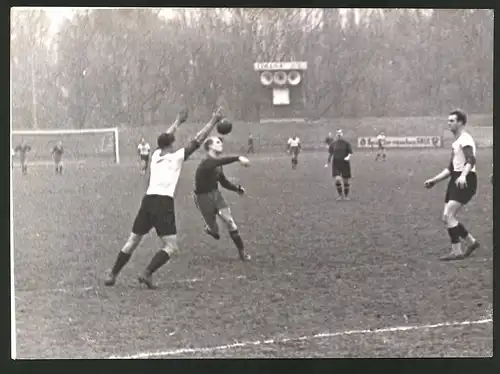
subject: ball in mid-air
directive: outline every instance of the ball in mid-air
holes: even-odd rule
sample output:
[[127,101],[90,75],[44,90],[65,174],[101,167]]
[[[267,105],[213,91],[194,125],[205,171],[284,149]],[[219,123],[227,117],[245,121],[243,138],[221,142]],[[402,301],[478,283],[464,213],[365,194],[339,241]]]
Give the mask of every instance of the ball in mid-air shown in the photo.
[[232,124],[229,120],[225,119],[222,119],[217,125],[217,131],[219,134],[224,135],[229,134],[232,130]]

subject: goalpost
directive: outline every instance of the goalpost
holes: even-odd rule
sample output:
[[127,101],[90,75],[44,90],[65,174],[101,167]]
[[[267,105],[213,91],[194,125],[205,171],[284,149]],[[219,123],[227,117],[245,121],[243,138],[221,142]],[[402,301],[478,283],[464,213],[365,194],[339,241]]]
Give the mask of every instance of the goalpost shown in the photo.
[[39,162],[50,161],[52,157],[51,153],[54,146],[61,140],[64,149],[63,162],[86,162],[90,160],[98,162],[113,162],[119,165],[120,161],[119,142],[118,128],[101,128],[97,129],[71,129],[49,130],[12,130],[12,145],[13,149],[23,141],[32,148],[28,155],[30,161],[35,163]]

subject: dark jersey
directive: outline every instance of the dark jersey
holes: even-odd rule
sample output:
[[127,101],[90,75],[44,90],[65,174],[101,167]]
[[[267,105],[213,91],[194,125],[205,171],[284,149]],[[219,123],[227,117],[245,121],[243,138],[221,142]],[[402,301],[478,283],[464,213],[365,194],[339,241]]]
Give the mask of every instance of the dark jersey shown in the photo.
[[254,138],[250,137],[248,139],[248,144],[249,146],[253,145],[253,139]]
[[224,174],[222,166],[235,162],[239,160],[239,156],[234,156],[215,158],[209,156],[204,159],[201,162],[198,166],[195,173],[195,194],[207,193],[218,189],[218,184],[220,183],[222,187],[232,191],[238,191],[239,188],[228,180]]
[[333,158],[335,160],[342,160],[350,154],[352,154],[352,148],[350,144],[350,143],[343,139],[337,139],[330,144],[329,149],[329,159]]
[[21,158],[24,158],[27,152],[31,150],[31,147],[28,145],[19,145],[15,148],[15,152],[19,152]]
[[55,157],[59,157],[60,158],[64,152],[64,150],[63,146],[57,146],[57,145],[53,147],[52,153]]
[[329,147],[333,141],[333,137],[329,136],[328,135],[325,139],[325,142]]

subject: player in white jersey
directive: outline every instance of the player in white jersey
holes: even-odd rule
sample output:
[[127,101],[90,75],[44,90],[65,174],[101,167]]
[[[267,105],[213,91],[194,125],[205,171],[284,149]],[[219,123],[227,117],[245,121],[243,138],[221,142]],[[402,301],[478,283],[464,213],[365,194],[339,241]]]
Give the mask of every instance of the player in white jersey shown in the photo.
[[153,153],[151,159],[149,185],[133,224],[132,231],[127,241],[119,253],[114,265],[105,281],[105,285],[110,286],[115,284],[116,278],[123,267],[129,260],[133,252],[139,244],[142,238],[154,227],[162,243],[162,247],[154,256],[145,270],[139,277],[139,282],[151,289],[155,287],[152,280],[152,274],[167,262],[177,249],[177,244],[174,202],[174,196],[181,171],[184,161],[199,148],[222,117],[221,111],[219,108],[213,115],[211,119],[185,147],[173,152],[174,134],[177,129],[187,118],[187,112],[181,112],[172,126],[158,137],[158,148]]
[[[476,160],[476,146],[474,140],[470,134],[465,131],[465,126],[467,122],[467,116],[462,110],[456,110],[451,112],[448,118],[448,124],[455,139],[452,145],[452,154],[449,166],[439,174],[425,182],[425,186],[429,188],[433,187],[436,183],[445,179],[450,178],[445,197],[445,204],[442,219],[446,223],[449,236],[450,236],[452,250],[450,254],[442,258],[440,258],[444,261],[463,259],[471,255],[473,251],[480,247],[479,243],[464,227],[457,219],[456,216],[460,209],[470,201],[475,194],[477,189]],[[462,240],[470,242],[469,243],[464,253],[462,250]]]
[[292,169],[296,169],[298,162],[298,156],[300,152],[301,148],[301,142],[299,138],[295,135],[287,140],[287,150],[292,156]]
[[386,157],[385,145],[386,137],[384,132],[380,132],[378,136],[377,137],[377,154],[375,160],[376,161],[378,161],[379,158],[382,157],[382,160],[385,161]]
[[137,148],[138,150],[139,155],[141,163],[141,172],[145,174],[147,170],[149,162],[150,154],[151,149],[149,143],[146,142],[144,138],[142,138]]

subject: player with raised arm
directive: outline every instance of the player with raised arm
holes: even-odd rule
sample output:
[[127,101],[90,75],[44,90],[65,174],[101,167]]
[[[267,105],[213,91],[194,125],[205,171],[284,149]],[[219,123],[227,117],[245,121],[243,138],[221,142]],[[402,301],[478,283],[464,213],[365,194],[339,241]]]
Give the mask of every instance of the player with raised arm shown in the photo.
[[334,177],[336,189],[339,195],[338,200],[349,200],[351,172],[350,159],[352,155],[352,148],[350,143],[343,138],[343,131],[339,129],[337,132],[337,139],[330,144],[328,152],[329,154],[325,168],[329,166],[330,162],[332,162],[332,177]]
[[246,192],[240,185],[235,185],[227,179],[223,171],[223,166],[236,162],[240,162],[244,166],[249,166],[249,161],[246,157],[238,156],[230,156],[222,157],[223,147],[223,143],[221,139],[217,137],[210,137],[204,142],[204,147],[207,152],[207,156],[201,161],[196,170],[195,177],[195,187],[194,196],[195,204],[201,213],[205,223],[205,232],[217,240],[221,239],[217,222],[217,216],[221,219],[228,231],[230,236],[237,248],[239,256],[242,261],[250,260],[250,256],[244,252],[244,245],[239,233],[238,228],[233,218],[229,207],[218,188],[219,183],[224,188],[242,195]]
[[[431,188],[437,183],[448,178],[450,178],[446,192],[444,208],[442,218],[446,224],[448,233],[451,241],[451,254],[441,258],[442,261],[457,260],[463,259],[471,255],[480,245],[478,241],[473,237],[457,219],[456,217],[461,208],[469,202],[475,194],[477,189],[476,160],[476,147],[475,142],[471,135],[465,131],[465,126],[467,122],[467,116],[462,110],[456,110],[451,112],[448,118],[448,125],[455,139],[452,145],[452,154],[449,166],[433,178],[426,180],[424,184],[426,188]],[[468,240],[469,244],[464,253],[462,250],[462,241]]]
[[186,146],[174,152],[173,145],[177,128],[187,120],[187,111],[181,111],[178,115],[176,120],[166,132],[159,135],[157,142],[159,147],[153,152],[151,159],[149,185],[133,224],[132,231],[126,243],[120,251],[114,264],[105,281],[105,285],[110,286],[115,284],[116,278],[121,270],[128,261],[143,237],[154,227],[162,243],[162,247],[154,256],[144,271],[138,278],[139,282],[151,289],[156,288],[152,279],[152,274],[165,264],[177,249],[177,233],[174,200],[174,196],[183,164],[202,144],[216,125],[222,118],[222,113],[219,108],[209,121]]
[[22,140],[20,145],[19,145],[15,148],[15,152],[19,152],[20,156],[20,159],[22,170],[23,175],[27,175],[28,156],[27,155],[31,148],[30,146],[26,144],[24,140]]
[[298,136],[295,135],[288,139],[287,144],[287,150],[292,156],[291,163],[292,161],[292,169],[295,170],[297,166],[298,162],[298,157],[301,150],[301,142]]
[[144,138],[141,138],[141,140],[137,148],[140,159],[141,165],[141,171],[144,175],[146,173],[149,163],[151,149],[149,143],[146,142]]
[[64,147],[63,149],[62,141],[59,141],[53,148],[51,152],[54,161],[56,174],[62,174],[63,167],[62,160],[62,156],[64,152]]
[[386,137],[384,132],[380,132],[377,137],[377,148],[378,146],[377,154],[375,160],[375,161],[379,161],[377,160],[381,157],[384,162],[386,159],[386,152],[385,147]]

